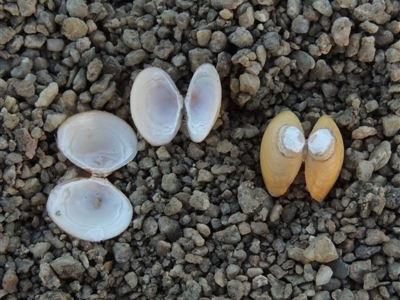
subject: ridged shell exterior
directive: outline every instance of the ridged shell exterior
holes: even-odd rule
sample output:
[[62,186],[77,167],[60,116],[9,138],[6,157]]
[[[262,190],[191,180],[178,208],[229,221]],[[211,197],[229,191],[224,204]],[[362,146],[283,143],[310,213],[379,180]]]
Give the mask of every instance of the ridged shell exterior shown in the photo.
[[330,116],[325,115],[321,117],[315,125],[310,135],[310,136],[316,131],[323,128],[329,129],[332,133],[335,139],[334,151],[331,157],[324,161],[315,160],[308,152],[305,162],[305,178],[307,187],[313,199],[321,201],[325,198],[336,182],[340,174],[343,163],[344,155],[344,149],[343,140],[339,129],[336,124]]
[[137,129],[147,142],[154,146],[158,146],[167,144],[174,138],[180,127],[182,119],[181,116],[183,104],[183,99],[171,77],[163,70],[155,67],[151,67],[141,71],[134,82],[131,92],[130,104],[132,117]]
[[110,113],[101,111],[89,111],[74,115],[66,120],[59,128],[57,132],[57,144],[59,149],[71,162],[96,176],[105,177],[114,171],[130,162],[137,155],[137,140],[136,135],[131,126],[118,117]]
[[187,124],[190,137],[194,142],[200,142],[204,140],[210,132],[218,117],[221,105],[221,98],[222,94],[221,89],[221,85],[219,75],[214,66],[210,64],[202,64],[195,72],[189,86],[187,95],[185,99],[185,104],[187,116]]
[[290,111],[283,111],[276,116],[269,124],[263,136],[260,152],[260,160],[263,179],[268,191],[272,196],[277,197],[283,195],[294,180],[300,169],[303,159],[303,153],[302,151],[297,155],[293,157],[287,157],[278,149],[279,133],[282,126],[289,125],[295,126],[304,134],[300,121],[295,114]]
[[123,193],[121,192],[106,179],[92,177],[88,179],[84,178],[80,178],[67,181],[58,185],[51,191],[46,204],[48,213],[52,219],[62,230],[75,237],[88,241],[96,242],[112,238],[120,234],[127,228],[131,221],[133,213],[132,205]]

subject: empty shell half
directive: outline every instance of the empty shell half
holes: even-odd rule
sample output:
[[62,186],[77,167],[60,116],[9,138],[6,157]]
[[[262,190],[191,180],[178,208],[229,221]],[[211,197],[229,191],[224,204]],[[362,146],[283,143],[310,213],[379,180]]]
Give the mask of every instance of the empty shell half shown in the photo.
[[156,146],[167,144],[173,139],[180,127],[182,119],[181,112],[183,105],[183,99],[171,77],[163,70],[155,67],[151,67],[141,71],[135,80],[131,92],[130,104],[132,117],[136,127],[140,133],[151,145]]
[[127,228],[131,221],[133,213],[132,207],[126,196],[115,187],[106,179],[93,177],[89,179],[80,178],[67,181],[56,186],[51,192],[48,198],[47,205],[48,212],[53,221],[63,230],[74,237],[88,241],[96,242],[114,237],[120,234]]
[[305,143],[304,133],[300,122],[296,115],[290,111],[283,111],[276,116],[269,124],[263,136],[260,151],[260,160],[263,179],[268,191],[272,196],[277,197],[283,195],[287,190],[295,178],[301,166],[303,159],[303,151]]
[[59,149],[71,162],[96,176],[105,177],[114,171],[130,162],[137,155],[137,140],[136,135],[131,127],[124,121],[113,114],[101,111],[89,111],[74,115],[66,120],[59,128],[57,134],[57,144]]
[[189,86],[185,101],[185,105],[187,116],[187,124],[190,137],[194,142],[201,142],[206,138],[214,125],[218,117],[220,109],[222,93],[221,90],[221,85],[219,75],[214,66],[210,64],[202,64],[195,72]]
[[325,115],[320,118],[315,125],[308,139],[308,151],[305,162],[305,177],[307,187],[313,199],[321,201],[325,198],[334,185],[338,178],[343,164],[344,156],[344,149],[343,140],[339,129],[333,119],[329,116]]

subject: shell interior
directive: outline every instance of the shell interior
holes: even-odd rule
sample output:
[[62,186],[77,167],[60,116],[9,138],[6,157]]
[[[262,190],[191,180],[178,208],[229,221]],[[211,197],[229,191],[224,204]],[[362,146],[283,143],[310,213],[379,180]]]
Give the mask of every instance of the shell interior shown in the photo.
[[110,113],[99,111],[90,111],[77,114],[67,119],[59,128],[57,134],[58,149],[72,162],[76,165],[90,172],[96,176],[104,177],[131,161],[137,155],[137,140],[136,135],[131,127],[126,122]]
[[92,177],[89,179],[80,178],[71,180],[58,185],[52,190],[48,198],[47,205],[48,212],[53,221],[63,230],[69,234],[83,240],[91,241],[95,242],[112,238],[120,234],[127,228],[131,221],[133,213],[132,207],[126,196],[115,187],[106,179]]
[[202,64],[195,72],[189,86],[185,100],[185,104],[187,116],[187,124],[190,137],[194,142],[200,142],[204,140],[212,129],[219,114],[221,103],[221,94],[222,96],[221,85],[219,75],[214,66],[210,64]]
[[181,123],[181,112],[183,105],[183,99],[178,90],[174,82],[166,72],[158,68],[150,67],[140,72],[135,81],[132,88],[130,101],[132,117],[136,127],[140,133],[151,145],[156,146],[167,144],[173,139],[180,127]]

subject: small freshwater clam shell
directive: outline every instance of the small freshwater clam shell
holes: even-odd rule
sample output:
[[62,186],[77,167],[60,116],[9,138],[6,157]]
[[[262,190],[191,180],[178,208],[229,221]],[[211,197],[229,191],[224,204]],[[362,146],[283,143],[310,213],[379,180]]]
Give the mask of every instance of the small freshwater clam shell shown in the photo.
[[220,109],[222,92],[221,91],[221,85],[219,75],[214,66],[210,64],[202,64],[195,72],[189,86],[185,101],[185,105],[187,116],[187,124],[190,137],[194,142],[200,142],[204,140],[210,132],[218,117]]
[[318,120],[309,136],[308,143],[308,151],[305,162],[305,177],[307,187],[313,199],[321,201],[325,198],[336,182],[340,174],[344,158],[344,149],[343,140],[339,129],[336,124],[330,116],[324,115]]
[[268,191],[273,196],[277,197],[283,195],[292,183],[298,172],[305,156],[305,174],[306,184],[312,198],[318,201],[322,201],[327,195],[335,183],[340,173],[342,167],[344,156],[344,151],[343,140],[339,129],[331,117],[326,115],[321,117],[315,125],[306,143],[302,127],[296,115],[289,111],[283,111],[276,116],[269,124],[263,136],[260,152],[260,161],[263,178]]
[[141,71],[135,80],[132,88],[130,102],[132,118],[138,131],[151,145],[156,146],[167,144],[173,139],[180,127],[182,119],[181,112],[183,105],[183,99],[178,90],[174,82],[166,72],[159,68],[151,67]]
[[276,116],[269,124],[263,136],[260,152],[260,160],[263,179],[268,191],[272,196],[277,197],[282,195],[286,192],[298,173],[303,160],[303,150],[305,143],[304,133],[300,122],[296,115],[290,111],[283,111]]
[[47,205],[47,210],[49,215],[56,224],[63,230],[74,237],[88,241],[96,242],[117,236],[125,230],[131,222],[133,211],[131,204],[124,194],[115,187],[106,179],[93,177],[89,179],[81,178],[71,180],[57,185],[51,192],[48,198]]
[[59,128],[57,134],[57,144],[59,149],[71,162],[96,176],[105,177],[114,171],[130,162],[137,155],[137,140],[136,135],[131,127],[126,122],[110,113],[99,111],[89,111],[74,115],[66,120]]

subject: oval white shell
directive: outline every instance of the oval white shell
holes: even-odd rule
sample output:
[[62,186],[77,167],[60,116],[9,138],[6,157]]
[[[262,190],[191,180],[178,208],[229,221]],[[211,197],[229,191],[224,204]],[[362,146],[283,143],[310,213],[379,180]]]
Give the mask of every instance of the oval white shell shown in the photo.
[[89,111],[74,115],[66,120],[59,128],[57,134],[57,142],[59,150],[74,164],[90,172],[94,175],[104,177],[131,161],[137,155],[137,140],[136,135],[131,127],[126,122],[110,113],[99,111]]
[[167,144],[173,139],[180,127],[181,123],[181,112],[183,105],[183,99],[178,90],[174,82],[166,72],[159,68],[152,67],[142,70],[135,80],[131,92],[131,97],[130,101],[132,118],[138,131],[151,145],[158,146]]
[[220,109],[222,92],[221,91],[221,85],[219,75],[214,66],[210,64],[202,64],[195,72],[189,86],[187,95],[185,99],[185,104],[187,116],[187,124],[190,137],[194,142],[200,142],[204,140],[212,129],[218,117]]
[[92,177],[89,179],[80,178],[67,181],[56,186],[51,192],[48,198],[47,204],[47,208],[49,215],[56,224],[63,230],[69,234],[83,240],[95,242],[112,238],[123,232],[131,222],[133,211],[131,204],[124,194],[115,187],[106,179]]

